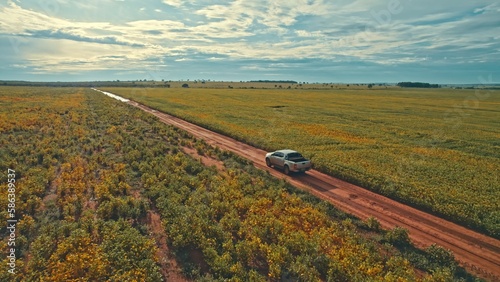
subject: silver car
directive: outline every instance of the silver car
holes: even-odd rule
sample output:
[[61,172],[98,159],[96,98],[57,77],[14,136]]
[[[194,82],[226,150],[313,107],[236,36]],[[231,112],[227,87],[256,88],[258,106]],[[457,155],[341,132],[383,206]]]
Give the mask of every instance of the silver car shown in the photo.
[[267,153],[265,159],[267,166],[271,167],[274,166],[283,169],[284,173],[288,174],[291,172],[304,172],[311,169],[312,165],[311,161],[302,156],[301,154],[296,151],[288,149]]

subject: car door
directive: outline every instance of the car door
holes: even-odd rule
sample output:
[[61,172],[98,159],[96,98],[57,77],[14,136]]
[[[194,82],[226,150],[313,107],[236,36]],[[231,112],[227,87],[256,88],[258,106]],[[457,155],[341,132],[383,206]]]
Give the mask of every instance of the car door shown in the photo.
[[273,165],[280,166],[278,167],[283,167],[284,163],[284,153],[280,152],[275,152],[272,156],[271,160]]
[[278,152],[273,152],[275,153],[271,154],[270,159],[272,165],[277,165],[277,156]]

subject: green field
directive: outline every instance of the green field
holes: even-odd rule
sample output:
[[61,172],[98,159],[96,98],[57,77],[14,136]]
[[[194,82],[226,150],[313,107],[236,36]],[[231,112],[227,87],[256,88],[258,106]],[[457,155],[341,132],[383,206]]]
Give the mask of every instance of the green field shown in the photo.
[[[405,229],[381,230],[377,221],[372,218],[364,222],[338,211],[335,207],[293,187],[257,169],[241,158],[195,139],[184,132],[162,123],[152,115],[87,88],[0,87],[0,181],[5,188],[0,190],[0,216],[3,220],[12,219],[10,195],[14,195],[16,227],[14,246],[5,225],[0,230],[0,248],[5,251],[0,260],[5,269],[0,272],[0,281],[162,281],[163,271],[177,261],[182,275],[192,281],[418,281],[475,281],[454,260],[450,252],[434,245],[423,251],[412,247]],[[202,165],[199,160],[182,152],[185,147],[194,148],[223,165],[223,170]],[[15,256],[15,274],[9,273],[7,251]],[[162,233],[152,227],[152,212],[162,219],[155,225]]]
[[401,201],[418,207],[496,237],[500,237],[500,183],[498,176],[500,169],[500,90],[408,89],[377,87],[371,90],[354,89],[330,90],[290,89],[235,89],[207,89],[109,88],[105,90],[124,96],[268,150],[273,150],[287,147],[298,150],[314,161],[317,169]]

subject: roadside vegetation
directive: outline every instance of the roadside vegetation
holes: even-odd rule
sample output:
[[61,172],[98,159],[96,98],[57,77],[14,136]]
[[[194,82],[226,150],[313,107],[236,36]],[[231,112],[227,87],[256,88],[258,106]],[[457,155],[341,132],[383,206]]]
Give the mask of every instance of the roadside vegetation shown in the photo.
[[319,170],[474,229],[500,239],[500,181],[496,172],[500,171],[500,127],[498,123],[500,92],[495,90],[417,89],[380,88],[344,90],[232,89],[155,89],[107,88],[106,90],[137,101],[264,149],[294,148],[311,158]]
[[[326,203],[254,168],[244,160],[194,139],[184,132],[165,125],[146,113],[90,89],[56,88],[0,87],[0,171],[5,172],[10,168],[16,171],[16,214],[19,221],[16,236],[16,275],[0,272],[1,281],[162,281],[157,242],[150,235],[146,221],[147,213],[153,210],[160,214],[169,245],[188,279],[204,281],[276,281],[285,279],[307,281],[428,281],[475,280],[456,265],[450,252],[434,245],[425,252],[411,247],[406,230],[398,228],[384,232],[374,218],[362,222],[343,213]],[[224,170],[203,166],[200,161],[182,152],[185,146],[195,148],[199,153],[224,163]],[[0,195],[0,217],[7,219],[7,192],[2,188]],[[0,249],[7,249],[6,231],[2,226]],[[6,173],[2,173],[0,180],[6,184]],[[1,263],[5,266],[8,260],[4,256]]]

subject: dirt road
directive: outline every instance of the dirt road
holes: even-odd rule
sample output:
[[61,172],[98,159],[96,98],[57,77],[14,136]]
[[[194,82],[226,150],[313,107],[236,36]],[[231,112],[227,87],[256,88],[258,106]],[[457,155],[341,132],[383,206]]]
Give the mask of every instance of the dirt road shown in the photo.
[[384,228],[391,228],[399,226],[407,229],[413,243],[417,246],[423,248],[435,243],[451,250],[460,264],[470,272],[489,281],[500,281],[500,241],[490,237],[480,234],[448,221],[399,203],[383,196],[379,195],[357,186],[313,170],[304,175],[286,176],[280,171],[267,167],[264,160],[265,151],[256,148],[172,116],[157,111],[130,100],[128,103],[156,116],[163,122],[180,128],[205,141],[210,144],[235,153],[252,161],[256,167],[268,171],[273,175],[280,178],[285,178],[288,182],[297,187],[308,191],[314,195],[330,202],[340,209],[364,219],[370,216],[376,217]]

